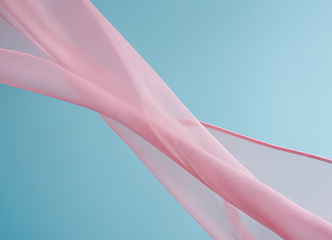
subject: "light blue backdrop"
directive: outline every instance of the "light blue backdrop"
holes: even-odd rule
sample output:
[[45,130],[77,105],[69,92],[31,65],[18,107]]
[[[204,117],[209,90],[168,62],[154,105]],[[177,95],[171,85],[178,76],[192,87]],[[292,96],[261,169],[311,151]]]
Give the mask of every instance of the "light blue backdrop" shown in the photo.
[[[94,0],[93,3],[156,71],[198,119],[270,143],[332,158],[332,116],[331,112],[332,94],[332,1],[183,1],[179,0],[159,1],[110,1]],[[80,107],[36,94],[0,85],[0,239],[12,240],[79,239],[210,239],[203,229],[196,223],[162,186],[131,151],[102,120],[98,114]]]

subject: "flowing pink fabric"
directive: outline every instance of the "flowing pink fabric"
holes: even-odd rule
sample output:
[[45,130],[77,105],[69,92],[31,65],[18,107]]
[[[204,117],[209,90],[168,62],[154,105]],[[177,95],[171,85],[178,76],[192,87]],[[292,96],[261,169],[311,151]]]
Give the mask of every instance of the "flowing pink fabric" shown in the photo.
[[[186,108],[154,71],[88,0],[0,0],[0,29],[1,33],[0,48],[0,83],[49,96],[82,106],[98,112],[108,125],[120,136],[178,201],[214,239],[309,239],[332,240],[332,211],[325,211],[332,198],[328,186],[331,181],[332,172],[330,160],[296,152],[256,141],[198,121]],[[311,187],[304,192],[301,184]]]

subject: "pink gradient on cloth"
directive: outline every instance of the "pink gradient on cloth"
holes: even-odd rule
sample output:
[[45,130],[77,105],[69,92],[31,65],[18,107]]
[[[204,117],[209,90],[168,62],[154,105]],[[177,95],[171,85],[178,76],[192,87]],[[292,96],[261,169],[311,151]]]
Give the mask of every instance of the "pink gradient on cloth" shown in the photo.
[[[56,98],[85,107],[100,113],[107,124],[113,128],[179,202],[214,239],[258,239],[263,236],[256,233],[241,219],[241,214],[245,213],[261,228],[268,228],[284,239],[332,239],[332,224],[301,207],[260,181],[231,154],[205,127],[188,110],[146,62],[99,12],[88,0],[29,1],[17,0],[0,0],[1,29],[8,30],[14,28],[29,41],[22,40],[22,45],[31,50],[33,55],[5,49],[0,49],[0,82],[12,86]],[[278,237],[266,230],[271,239]],[[311,157],[303,153],[303,157]]]

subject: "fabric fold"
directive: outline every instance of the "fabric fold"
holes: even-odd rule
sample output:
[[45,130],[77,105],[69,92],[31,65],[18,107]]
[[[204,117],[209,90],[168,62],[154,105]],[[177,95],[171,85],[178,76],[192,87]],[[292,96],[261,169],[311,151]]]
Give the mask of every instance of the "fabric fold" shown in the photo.
[[250,217],[260,229],[268,228],[284,239],[332,239],[332,224],[301,207],[260,181],[240,162],[236,158],[234,152],[230,152],[224,143],[214,137],[213,131],[199,122],[181,102],[156,73],[88,0],[30,1],[0,0],[0,14],[3,19],[20,33],[44,55],[45,59],[25,53],[4,49],[0,49],[0,82],[12,86],[52,97],[85,107],[99,113],[105,121],[131,148],[178,201],[200,224],[214,239],[258,239],[261,231],[276,239],[274,234],[268,230],[253,231],[241,217],[245,215]]

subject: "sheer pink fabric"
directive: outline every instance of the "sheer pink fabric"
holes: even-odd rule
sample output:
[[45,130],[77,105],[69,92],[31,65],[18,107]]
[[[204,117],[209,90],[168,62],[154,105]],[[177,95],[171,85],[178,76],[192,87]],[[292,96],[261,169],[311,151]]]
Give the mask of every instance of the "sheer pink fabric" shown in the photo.
[[[281,149],[277,150],[268,145],[254,143],[241,137],[207,125],[203,126],[188,110],[153,70],[88,0],[41,0],[37,1],[11,0],[0,0],[0,28],[1,32],[0,47],[12,50],[0,49],[0,82],[12,86],[67,101],[99,112],[107,124],[114,129],[178,201],[214,239],[276,239],[280,237],[284,239],[332,239],[331,213],[326,214],[314,204],[329,203],[331,195],[325,196],[328,189],[324,183],[330,183],[331,167],[327,163],[316,161],[314,156],[287,153]],[[304,162],[307,175],[299,176],[298,184],[293,187],[283,186],[283,174],[291,165],[295,171],[289,173],[294,175]],[[303,179],[314,185],[316,180],[322,181],[320,191],[312,186],[308,194],[296,195]],[[279,165],[278,171],[267,171],[271,163]],[[313,195],[323,202],[310,201]],[[315,172],[311,165],[315,166]]]

